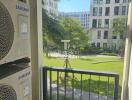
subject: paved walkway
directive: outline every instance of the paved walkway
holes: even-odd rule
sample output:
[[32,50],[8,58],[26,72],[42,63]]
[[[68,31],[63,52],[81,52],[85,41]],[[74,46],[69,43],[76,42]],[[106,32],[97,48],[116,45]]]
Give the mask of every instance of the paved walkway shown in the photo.
[[[79,56],[75,55],[68,55],[69,58],[81,58],[94,57],[109,57],[110,58],[115,57],[113,58],[117,57],[122,58],[119,56],[114,56],[100,55],[85,55],[87,56],[83,55]],[[64,58],[65,56],[66,55],[62,54],[56,52],[53,52],[49,53],[49,56],[53,57],[57,57]]]
[[[81,97],[81,100],[114,100],[112,97],[110,98],[111,97],[107,98],[107,96],[103,96],[93,93],[86,92],[82,92],[82,93],[81,95],[81,90],[78,89],[74,89],[74,96],[75,100],[80,100]],[[52,92],[53,94],[57,94],[57,85],[56,84],[52,84]],[[67,88],[66,95],[68,97],[72,97],[72,89],[71,88]],[[64,95],[65,92],[64,87],[59,87],[59,95],[64,96],[65,94]],[[55,98],[54,100],[56,100]],[[48,89],[49,91],[49,88]]]

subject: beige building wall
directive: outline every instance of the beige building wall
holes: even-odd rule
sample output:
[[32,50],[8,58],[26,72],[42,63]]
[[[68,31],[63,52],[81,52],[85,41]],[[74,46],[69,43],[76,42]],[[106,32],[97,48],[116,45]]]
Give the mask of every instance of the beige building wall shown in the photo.
[[41,88],[40,70],[42,66],[43,68],[43,47],[42,42],[43,44],[42,39],[42,0],[29,0],[30,2],[30,13],[31,17],[30,20],[31,24],[30,22],[31,38],[31,58],[32,74],[32,97],[33,99],[31,100],[42,100],[41,90],[42,86]]
[[128,35],[126,41],[126,47],[125,54],[124,63],[123,78],[123,84],[122,87],[123,85],[122,92],[122,96],[121,100],[132,100],[132,52],[131,54],[132,50],[132,1],[129,6],[129,10],[128,21]]
[[[131,46],[131,50],[130,61],[129,76],[128,84],[129,92],[129,100],[132,100],[132,44],[129,46]],[[130,9],[129,14],[129,22],[130,20],[129,28],[130,26],[129,30],[129,34],[131,34],[130,37],[130,42],[132,42],[132,2],[130,5],[129,11]]]
[[[113,36],[116,36],[116,35],[113,34],[112,27],[113,23],[113,19],[118,18],[123,18],[127,19],[127,9],[126,7],[125,15],[122,15],[122,7],[124,6],[128,7],[128,0],[126,0],[126,2],[123,1],[125,0],[118,0],[121,2],[119,3],[115,3],[115,0],[110,0],[110,4],[106,4],[106,0],[102,0],[102,3],[100,4],[95,4],[95,2],[93,2],[97,0],[92,0],[91,0],[90,13],[90,18],[89,29],[94,30],[89,33],[91,37],[90,36],[91,41],[89,42],[94,43],[95,43],[95,46],[97,46],[97,43],[100,43],[100,47],[103,47],[103,44],[106,43],[108,48],[112,48],[110,49],[115,48],[117,51],[122,45],[121,46],[122,42],[122,38],[121,40],[120,35],[117,35],[117,36],[116,39],[113,39]],[[119,7],[119,15],[114,15],[114,7],[118,7],[117,6]],[[105,15],[106,9],[106,7],[110,7],[110,15],[108,16]],[[92,24],[94,19],[97,20],[97,27],[95,28],[92,27]],[[96,7],[97,7],[97,16],[93,16],[93,8]],[[106,39],[104,39],[104,32],[107,31],[108,31],[108,38]],[[105,19],[109,19],[109,26],[108,28],[105,24]],[[99,16],[99,8],[102,7],[102,16]],[[98,33],[100,30],[101,32],[101,38],[98,39],[98,37],[97,39]],[[102,22],[100,28],[98,24],[99,22],[99,20],[103,20],[100,22]]]

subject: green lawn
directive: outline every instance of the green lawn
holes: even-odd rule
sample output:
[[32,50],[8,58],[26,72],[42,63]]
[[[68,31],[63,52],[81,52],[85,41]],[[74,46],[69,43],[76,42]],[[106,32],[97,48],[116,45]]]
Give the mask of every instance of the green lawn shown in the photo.
[[[94,56],[90,56],[86,58],[70,59],[70,63],[72,68],[86,70],[100,71],[107,72],[115,72],[119,74],[120,78],[120,91],[121,89],[122,79],[123,63],[123,59],[121,59],[118,57],[102,57]],[[44,65],[46,66],[61,67],[64,65],[64,58],[54,58],[52,57],[48,58],[44,57]],[[98,77],[94,76],[96,77],[92,77],[93,81],[90,82],[97,83],[98,81]],[[85,75],[83,78],[83,83],[87,83],[88,81],[88,79]],[[103,85],[107,84],[102,81],[101,86],[103,91],[104,90],[105,90],[106,87]],[[103,78],[101,79],[106,81],[108,79]],[[85,90],[87,91],[88,90],[85,86],[84,89]],[[79,78],[81,77],[77,75],[77,78]],[[114,89],[111,86],[109,87],[112,89]],[[56,75],[53,75],[53,77],[56,77]],[[94,92],[98,91],[95,89],[94,89],[95,90]],[[111,82],[114,82],[112,80],[111,78]],[[81,84],[80,83],[78,84],[77,85],[77,86]],[[111,92],[110,95],[112,94]],[[113,83],[109,83],[111,84]],[[102,94],[104,94],[103,92]]]
[[[103,57],[89,56],[91,57],[76,59],[70,59],[70,63],[72,68],[87,70],[103,71],[106,72],[115,72],[119,74],[120,76],[120,85],[121,83],[122,78],[123,64],[123,60],[117,57]],[[64,65],[64,58],[48,58],[44,57],[44,65],[46,66],[61,67]]]

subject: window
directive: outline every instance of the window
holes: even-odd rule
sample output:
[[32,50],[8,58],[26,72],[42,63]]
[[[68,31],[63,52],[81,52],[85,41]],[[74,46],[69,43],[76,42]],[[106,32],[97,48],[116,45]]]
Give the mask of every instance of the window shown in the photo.
[[90,45],[93,47],[95,47],[95,43],[94,42]]
[[99,16],[102,16],[102,7],[99,7]]
[[112,39],[117,39],[117,36],[112,36]]
[[110,14],[110,7],[106,7],[105,12],[105,16],[109,16]]
[[115,50],[116,50],[116,44],[114,42],[112,45],[112,49]]
[[100,47],[100,43],[98,41],[97,46],[99,49]]
[[106,4],[110,4],[110,0],[106,0]]
[[95,19],[93,19],[92,27],[95,28],[97,27],[97,20]]
[[102,19],[98,19],[98,28],[101,28],[102,24]]
[[120,39],[123,39],[123,35],[120,35]]
[[26,0],[17,0],[25,3],[26,3]]
[[115,0],[115,3],[119,3],[121,1],[119,0]]
[[52,2],[50,0],[49,5],[52,6]]
[[108,39],[108,31],[104,31],[104,39]]
[[107,43],[103,43],[103,48],[107,48]]
[[57,4],[56,5],[55,3],[54,8],[57,9]]
[[42,4],[44,5],[44,3],[45,5],[44,0],[42,0]]
[[126,10],[127,14],[128,16],[128,12],[129,6],[127,6],[127,12]]
[[97,35],[97,39],[101,39],[101,30],[99,30]]
[[103,0],[99,0],[98,3],[98,4],[102,4],[103,2]]
[[93,4],[98,4],[98,0],[93,0]]
[[93,10],[93,16],[97,16],[97,9],[98,11],[97,7],[94,7]]
[[126,6],[122,6],[122,15],[126,15]]
[[109,28],[109,19],[105,19],[104,27],[107,28]]
[[127,1],[128,0],[123,0],[123,3],[126,3]]
[[119,6],[116,6],[114,9],[114,15],[119,15]]

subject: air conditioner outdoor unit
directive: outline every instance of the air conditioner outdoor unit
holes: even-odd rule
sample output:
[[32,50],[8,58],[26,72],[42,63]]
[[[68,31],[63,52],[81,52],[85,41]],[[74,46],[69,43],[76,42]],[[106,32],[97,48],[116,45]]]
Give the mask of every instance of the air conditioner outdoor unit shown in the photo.
[[[0,100],[32,100],[32,96],[31,83],[31,67],[24,68],[24,67],[22,68],[21,66],[21,68],[17,66],[13,66],[7,65],[9,66],[3,66],[4,68],[2,69],[1,67],[0,70],[1,68],[0,72],[1,72],[0,75]],[[5,74],[4,72],[4,75],[1,71],[3,70],[4,71],[5,69],[6,68]]]
[[[32,100],[31,75],[31,67],[27,65],[29,64],[27,63],[25,63],[25,59],[30,58],[30,14],[28,0],[0,0],[0,100]],[[22,62],[21,60],[22,58]]]
[[29,18],[30,14],[28,0],[0,0],[0,65],[3,64],[7,63],[12,62],[19,59],[30,57],[30,47],[29,43],[30,41],[30,37],[29,32],[30,34]]

